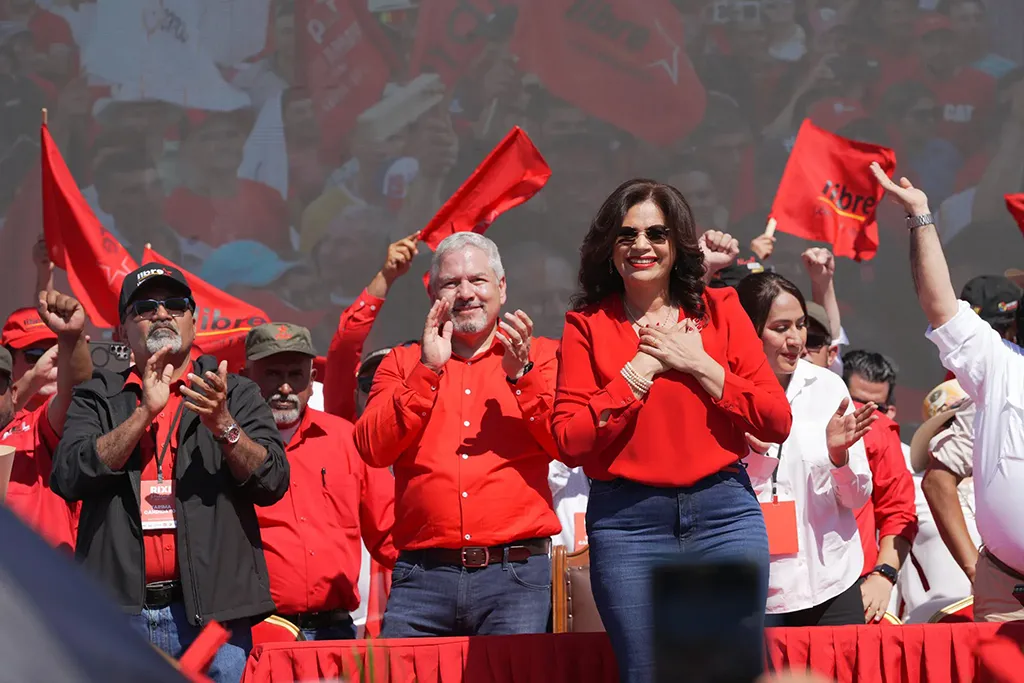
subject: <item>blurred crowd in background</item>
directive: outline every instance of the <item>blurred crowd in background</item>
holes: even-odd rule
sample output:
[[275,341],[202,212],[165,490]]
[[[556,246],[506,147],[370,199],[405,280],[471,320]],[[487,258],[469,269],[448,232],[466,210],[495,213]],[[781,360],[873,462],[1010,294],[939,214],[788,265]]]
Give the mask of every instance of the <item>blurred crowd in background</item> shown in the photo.
[[[932,199],[957,290],[972,276],[1024,266],[1021,234],[1004,208],[1003,196],[1024,188],[1024,1],[1007,0],[0,0],[0,264],[4,277],[0,311],[34,304],[36,287],[33,247],[42,236],[38,181],[40,109],[48,108],[50,129],[98,219],[137,260],[146,244],[212,284],[264,309],[272,318],[307,325],[323,354],[342,312],[378,271],[388,244],[419,230],[514,124],[526,130],[553,170],[551,181],[534,200],[498,219],[486,234],[499,244],[508,276],[509,305],[530,312],[539,335],[559,337],[578,268],[577,249],[600,203],[625,177],[648,176],[677,186],[692,204],[700,230],[725,230],[740,240],[743,258],[757,258],[799,284],[807,281],[799,256],[810,244],[779,232],[774,240],[759,239],[799,124],[806,118],[839,135],[894,148],[898,175],[906,175]],[[878,214],[881,244],[877,257],[862,263],[840,258],[834,275],[844,326],[854,347],[869,346],[893,357],[901,368],[897,399],[909,428],[941,370],[933,354],[919,353],[924,320],[909,285],[903,210],[887,204]],[[418,276],[396,282],[367,349],[419,336],[428,302]],[[425,272],[430,254],[423,249],[412,274]]]

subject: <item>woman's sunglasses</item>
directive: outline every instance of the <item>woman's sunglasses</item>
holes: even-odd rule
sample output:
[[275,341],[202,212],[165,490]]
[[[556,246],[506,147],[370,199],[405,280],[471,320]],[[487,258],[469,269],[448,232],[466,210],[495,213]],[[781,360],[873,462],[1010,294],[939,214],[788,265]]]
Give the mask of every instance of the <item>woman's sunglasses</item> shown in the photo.
[[616,243],[633,245],[641,234],[645,234],[647,241],[652,244],[663,244],[667,242],[669,238],[669,230],[664,227],[656,226],[643,230],[639,230],[632,228],[621,228],[616,237]]

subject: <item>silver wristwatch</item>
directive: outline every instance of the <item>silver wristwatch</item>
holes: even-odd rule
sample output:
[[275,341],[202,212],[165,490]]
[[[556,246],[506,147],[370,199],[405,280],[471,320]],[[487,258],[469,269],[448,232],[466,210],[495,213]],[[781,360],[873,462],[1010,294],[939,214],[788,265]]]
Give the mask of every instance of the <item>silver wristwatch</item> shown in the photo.
[[924,214],[911,216],[907,216],[907,228],[912,229],[935,223],[934,222],[934,216],[930,213]]
[[241,432],[239,425],[235,422],[218,435],[213,436],[217,442],[224,444],[236,444],[240,440]]

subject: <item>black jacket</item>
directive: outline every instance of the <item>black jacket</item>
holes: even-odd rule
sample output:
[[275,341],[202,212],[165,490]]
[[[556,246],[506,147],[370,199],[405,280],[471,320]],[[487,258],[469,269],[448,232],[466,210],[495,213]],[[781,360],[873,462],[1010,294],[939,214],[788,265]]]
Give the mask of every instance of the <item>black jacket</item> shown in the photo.
[[[269,582],[254,505],[269,506],[282,498],[289,486],[289,466],[271,410],[252,381],[232,374],[228,376],[228,406],[233,417],[248,437],[268,450],[268,457],[258,471],[242,484],[235,480],[213,435],[190,410],[183,411],[178,431],[179,443],[174,468],[179,568],[188,618],[196,626],[210,620],[224,621],[267,614],[276,609],[269,593]],[[97,439],[116,428],[136,410],[140,399],[139,387],[125,385],[126,375],[98,369],[90,380],[75,389],[61,440],[53,459],[51,488],[68,501],[82,501],[76,552],[77,559],[112,589],[115,600],[129,613],[139,613],[143,607],[145,576],[140,506],[141,450],[138,445],[122,469],[114,472],[99,460],[96,449]],[[216,368],[217,361],[210,355],[195,360],[194,371],[197,375]]]

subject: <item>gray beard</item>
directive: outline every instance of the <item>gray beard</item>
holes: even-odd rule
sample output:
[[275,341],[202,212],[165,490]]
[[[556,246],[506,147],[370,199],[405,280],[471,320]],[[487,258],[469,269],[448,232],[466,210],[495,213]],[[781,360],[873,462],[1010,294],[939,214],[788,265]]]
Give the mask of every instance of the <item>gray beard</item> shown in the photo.
[[[486,315],[481,320],[477,315],[473,315],[473,317],[461,320],[453,316],[452,319],[454,332],[462,335],[471,334],[478,334],[484,331],[487,327]],[[474,308],[469,311],[483,313],[484,308]]]
[[167,330],[167,332],[157,331],[151,332],[146,341],[146,348],[148,353],[152,355],[164,349],[169,349],[172,354],[178,354],[182,349],[182,340],[179,333],[168,328],[160,328],[160,330]]
[[300,413],[299,408],[283,410],[272,409],[272,411],[276,425],[280,427],[293,425],[299,421]]

